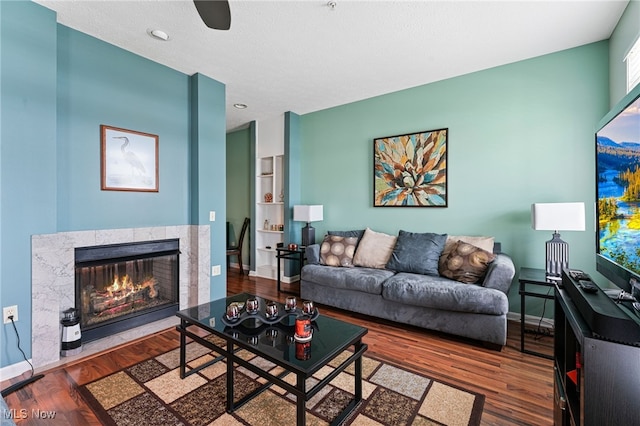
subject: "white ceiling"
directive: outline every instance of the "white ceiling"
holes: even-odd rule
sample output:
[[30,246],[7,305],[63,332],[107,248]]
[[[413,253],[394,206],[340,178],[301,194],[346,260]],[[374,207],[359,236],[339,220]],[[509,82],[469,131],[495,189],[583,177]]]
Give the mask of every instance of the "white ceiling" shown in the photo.
[[[274,117],[287,111],[303,114],[598,41],[609,38],[629,0],[611,0],[433,1],[336,0],[337,5],[333,11],[324,0],[267,1],[263,0],[230,0],[231,28],[228,32],[209,29],[202,23],[191,0],[139,0],[133,1],[35,0],[40,4],[58,12],[58,22],[189,75],[198,72],[226,84],[227,132],[240,128],[251,121]],[[171,35],[168,42],[157,41],[147,35],[148,29],[161,29]],[[233,103],[244,103],[249,106],[244,111],[234,108]]]

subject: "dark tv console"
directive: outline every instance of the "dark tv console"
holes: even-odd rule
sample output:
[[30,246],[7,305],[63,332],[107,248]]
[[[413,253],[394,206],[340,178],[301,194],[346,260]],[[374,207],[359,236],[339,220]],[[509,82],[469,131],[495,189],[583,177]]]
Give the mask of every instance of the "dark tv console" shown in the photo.
[[626,302],[618,304],[609,298],[599,287],[596,293],[586,292],[577,281],[564,270],[561,283],[557,283],[555,303],[554,362],[554,425],[628,425],[640,423],[640,405],[637,401],[640,390],[640,320],[633,308],[627,309]]
[[[574,279],[571,273],[564,272],[562,278],[563,286],[587,324],[594,337],[621,343],[640,346],[640,317],[630,302],[617,303],[613,300],[593,283],[587,274],[585,279]],[[597,288],[595,292],[589,291],[585,288],[584,281]]]

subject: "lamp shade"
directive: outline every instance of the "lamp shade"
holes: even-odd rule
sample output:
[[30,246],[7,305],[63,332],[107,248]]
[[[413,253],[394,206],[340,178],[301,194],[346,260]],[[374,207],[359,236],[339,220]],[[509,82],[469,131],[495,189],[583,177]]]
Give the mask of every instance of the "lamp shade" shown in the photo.
[[293,216],[293,220],[296,221],[306,222],[323,221],[323,205],[294,205]]
[[538,203],[532,204],[531,213],[532,229],[537,230],[566,231],[585,231],[585,207],[583,202],[573,202],[571,203]]

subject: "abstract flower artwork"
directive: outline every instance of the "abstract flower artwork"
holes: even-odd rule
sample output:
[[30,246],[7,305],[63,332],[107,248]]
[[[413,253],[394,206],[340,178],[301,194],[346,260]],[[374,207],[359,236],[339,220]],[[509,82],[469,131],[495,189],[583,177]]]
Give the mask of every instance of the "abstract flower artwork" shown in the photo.
[[374,139],[374,207],[447,207],[447,154],[448,128]]

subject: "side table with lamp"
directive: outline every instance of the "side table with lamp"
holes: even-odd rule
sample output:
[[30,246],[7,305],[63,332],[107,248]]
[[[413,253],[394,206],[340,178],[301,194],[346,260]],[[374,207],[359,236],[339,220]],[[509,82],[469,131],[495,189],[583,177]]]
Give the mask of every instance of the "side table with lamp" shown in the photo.
[[[532,297],[545,299],[545,305],[547,301],[555,298],[554,292],[556,284],[561,284],[562,270],[569,267],[569,248],[567,243],[561,239],[558,231],[585,231],[585,208],[582,202],[574,203],[536,203],[531,205],[531,223],[534,230],[549,230],[553,231],[552,239],[546,242],[545,269],[520,268],[518,279],[519,283],[519,292],[521,299],[521,323],[520,327],[521,337],[521,352],[552,359],[551,355],[544,354],[525,349],[525,329],[526,297]],[[533,288],[546,290],[546,292],[534,291]]]
[[276,247],[277,278],[277,291],[281,292],[281,260],[292,260],[297,262],[297,267],[298,276],[300,276],[302,267],[305,259],[305,247],[315,243],[315,228],[311,227],[311,222],[319,221],[323,220],[323,205],[293,205],[293,221],[306,222],[306,226],[302,228],[301,246],[292,243],[285,247]]

